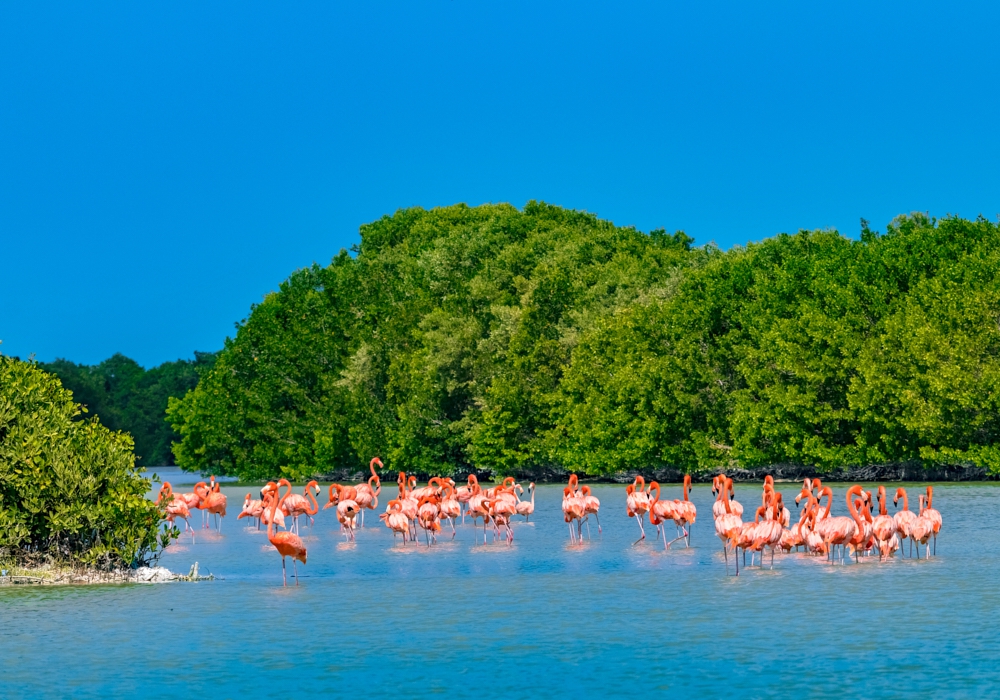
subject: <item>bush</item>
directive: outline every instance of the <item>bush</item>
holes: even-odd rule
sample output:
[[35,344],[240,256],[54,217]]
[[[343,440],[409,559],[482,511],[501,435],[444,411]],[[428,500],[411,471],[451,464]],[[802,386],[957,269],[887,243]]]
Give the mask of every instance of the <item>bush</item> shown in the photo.
[[48,557],[76,562],[103,569],[138,566],[148,562],[179,533],[173,528],[158,534],[164,511],[145,497],[151,481],[141,476],[142,469],[136,467],[132,439],[128,434],[109,430],[95,419],[74,420],[84,409],[74,402],[71,392],[63,388],[58,378],[41,370],[35,364],[0,355],[0,547],[19,560]]

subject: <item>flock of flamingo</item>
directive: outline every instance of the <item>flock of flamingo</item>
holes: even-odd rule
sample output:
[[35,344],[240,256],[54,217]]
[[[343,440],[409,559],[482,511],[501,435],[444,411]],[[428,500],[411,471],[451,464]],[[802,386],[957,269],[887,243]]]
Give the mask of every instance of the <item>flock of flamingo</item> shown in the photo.
[[[765,551],[770,549],[772,569],[775,553],[803,549],[810,555],[826,555],[832,563],[844,562],[849,547],[857,559],[877,552],[881,561],[893,556],[908,538],[920,558],[920,546],[925,545],[925,558],[936,551],[936,538],[942,523],[941,515],[933,506],[933,486],[919,497],[919,513],[910,512],[905,488],[898,488],[892,501],[896,506],[901,497],[904,507],[891,516],[887,512],[885,487],[877,487],[878,515],[874,517],[872,493],[855,484],[846,491],[846,505],[851,517],[830,515],[834,492],[819,479],[806,479],[794,502],[801,507],[799,520],[792,526],[790,513],[770,476],[765,478],[761,501],[752,521],[742,522],[743,507],[735,498],[732,479],[719,475],[712,480],[714,528],[722,543],[727,575],[729,571],[729,554],[733,552],[738,576],[740,550],[745,567],[748,550],[752,567],[758,554],[762,567]],[[416,488],[417,478],[400,472],[397,479],[398,493],[378,518],[404,543],[417,540],[420,529],[429,548],[442,532],[442,521],[449,521],[454,539],[457,519],[471,517],[474,525],[481,518],[485,545],[491,528],[494,540],[513,544],[512,517],[519,515],[528,520],[534,511],[534,483],[529,484],[530,500],[522,499],[525,490],[510,476],[498,485],[483,490],[474,474],[467,477],[467,484],[458,488],[451,478],[433,477],[424,488]],[[306,564],[307,550],[299,534],[299,517],[313,518],[320,509],[316,496],[322,492],[316,480],[308,483],[300,496],[286,479],[267,483],[256,500],[248,493],[237,519],[252,518],[267,526],[268,539],[282,557],[283,582],[287,585],[285,558],[291,557],[297,586],[296,560]],[[626,489],[626,514],[638,521],[641,542],[646,536],[643,519],[648,518],[667,549],[681,539],[690,547],[690,534],[698,512],[689,498],[690,476],[684,476],[681,499],[663,499],[659,483],[638,477]],[[215,514],[220,534],[227,501],[213,475],[209,483],[199,482],[190,493],[174,493],[169,482],[163,483],[156,503],[164,503],[166,518],[171,524],[181,518],[193,540],[195,531],[190,525],[191,509],[202,510],[202,528],[210,527],[208,519]],[[383,464],[376,456],[370,463],[371,477],[364,483],[349,486],[331,484],[324,509],[333,508],[343,531],[352,542],[358,527],[364,528],[364,511],[377,509],[382,484],[375,467]],[[563,491],[562,510],[572,543],[582,543],[584,523],[590,536],[589,518],[593,515],[600,533],[600,502],[574,473]],[[675,525],[675,536],[667,541],[667,521]]]

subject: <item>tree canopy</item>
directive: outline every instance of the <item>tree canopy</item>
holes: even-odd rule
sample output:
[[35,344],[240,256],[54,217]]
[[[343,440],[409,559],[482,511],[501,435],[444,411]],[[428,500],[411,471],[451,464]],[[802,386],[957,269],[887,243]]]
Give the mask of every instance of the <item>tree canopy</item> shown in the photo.
[[91,416],[97,416],[104,425],[113,430],[128,431],[134,440],[137,464],[151,466],[174,465],[171,444],[179,438],[165,418],[165,414],[169,396],[181,397],[197,385],[199,372],[211,367],[215,359],[215,353],[195,352],[195,360],[167,362],[148,371],[131,359],[119,353],[97,365],[89,366],[58,359],[51,363],[39,363],[40,368],[58,375],[64,387],[72,391],[75,400],[85,406]]
[[1000,238],[997,226],[981,219],[898,217],[882,235],[864,225],[858,241],[831,231],[802,231],[722,252],[711,246],[696,248],[686,234],[621,228],[587,213],[531,202],[522,211],[508,205],[403,210],[362,227],[360,245],[327,265],[299,270],[252,310],[194,390],[170,401],[168,414],[180,438],[174,449],[179,466],[263,479],[280,473],[300,477],[363,464],[378,453],[392,469],[450,474],[474,468],[505,474],[547,465],[598,474],[668,465],[691,471],[792,462],[827,470],[838,466],[908,460],[974,464],[1000,470],[996,451],[1000,300],[995,274]]

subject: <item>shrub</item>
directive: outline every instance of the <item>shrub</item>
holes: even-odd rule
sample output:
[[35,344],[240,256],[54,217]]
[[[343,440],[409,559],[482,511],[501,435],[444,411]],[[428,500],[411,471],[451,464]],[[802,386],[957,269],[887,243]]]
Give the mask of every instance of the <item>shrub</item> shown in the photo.
[[84,409],[74,402],[71,392],[63,388],[58,378],[41,370],[35,364],[0,355],[0,547],[19,560],[49,557],[104,569],[139,566],[148,562],[178,533],[174,527],[159,533],[164,511],[145,497],[151,483],[135,465],[132,438],[126,433],[110,431],[95,419],[74,420]]

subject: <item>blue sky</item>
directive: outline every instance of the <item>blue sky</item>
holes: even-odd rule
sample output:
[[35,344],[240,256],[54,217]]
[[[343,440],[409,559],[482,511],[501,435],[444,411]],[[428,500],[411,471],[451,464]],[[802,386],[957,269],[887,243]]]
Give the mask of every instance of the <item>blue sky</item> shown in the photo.
[[896,214],[915,210],[994,219],[1000,211],[1000,59],[995,38],[1000,12],[996,3],[570,3],[441,1],[393,3],[6,3],[0,12],[0,352],[47,361],[59,357],[92,364],[121,351],[147,366],[219,347],[251,306],[298,267],[325,261],[357,241],[359,225],[402,207],[542,199],[646,230],[662,226],[726,247],[801,228],[833,227],[855,236],[861,216],[880,229]]

